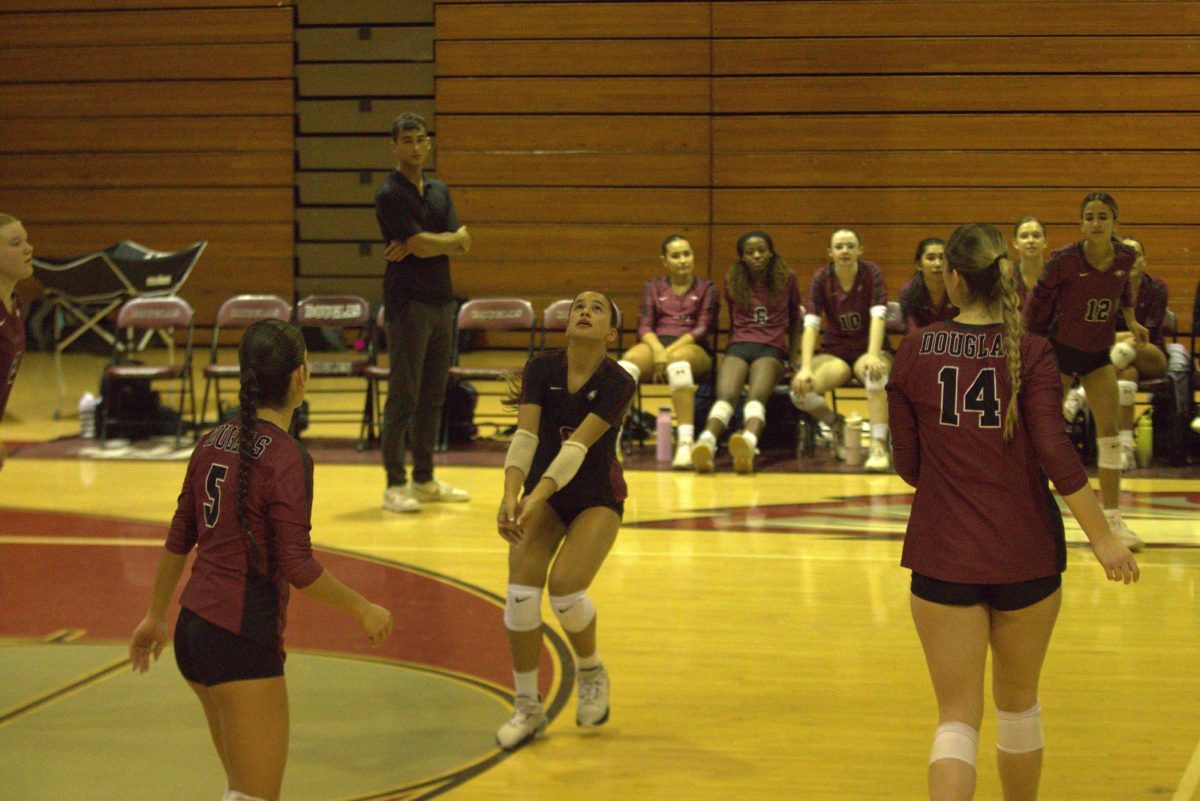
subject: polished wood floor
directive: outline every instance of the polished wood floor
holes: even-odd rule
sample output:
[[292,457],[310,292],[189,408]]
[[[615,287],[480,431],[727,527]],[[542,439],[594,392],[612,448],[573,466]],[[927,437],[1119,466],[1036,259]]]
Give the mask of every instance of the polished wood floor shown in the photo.
[[[908,611],[907,574],[897,565],[909,489],[894,476],[808,473],[699,476],[662,471],[629,471],[630,499],[620,538],[591,592],[599,609],[601,654],[612,676],[612,720],[600,732],[584,734],[574,727],[572,699],[542,739],[448,791],[443,798],[486,801],[506,799],[817,799],[824,801],[924,798],[925,762],[936,718],[934,700]],[[1062,613],[1044,673],[1041,693],[1047,744],[1042,798],[1058,801],[1194,800],[1200,780],[1200,630],[1197,601],[1200,566],[1200,495],[1195,478],[1138,479],[1127,480],[1130,525],[1152,545],[1140,558],[1144,580],[1133,588],[1109,584],[1084,546],[1070,549]],[[317,465],[313,538],[318,545],[423,569],[501,595],[505,584],[505,545],[493,531],[502,478],[494,468],[442,467],[438,477],[471,490],[472,502],[400,517],[380,510],[383,471],[374,465]],[[18,454],[0,473],[0,517],[15,510],[63,512],[167,524],[183,472],[179,463],[20,458]],[[77,420],[52,420],[49,359],[30,354],[0,434],[6,441],[46,439],[75,433]],[[978,799],[1000,799],[994,771],[994,715],[987,713],[982,736]],[[68,364],[67,398],[92,387],[97,363],[81,357]],[[194,701],[181,696],[178,716],[202,726]],[[132,717],[94,723],[115,732],[138,724]],[[153,577],[145,574],[121,591],[145,594]],[[502,716],[472,722],[485,733],[502,723]],[[0,558],[19,538],[0,536]],[[79,798],[88,798],[89,777],[79,776]],[[0,597],[29,597],[0,587]],[[54,587],[46,587],[45,604],[54,604]],[[162,786],[158,798],[178,797]],[[393,758],[406,759],[400,743]]]

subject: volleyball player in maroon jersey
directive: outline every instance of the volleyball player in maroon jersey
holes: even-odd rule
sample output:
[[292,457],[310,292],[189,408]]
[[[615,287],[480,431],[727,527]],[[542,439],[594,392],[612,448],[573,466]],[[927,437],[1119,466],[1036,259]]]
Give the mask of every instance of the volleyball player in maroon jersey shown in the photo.
[[1114,237],[1118,215],[1117,202],[1107,193],[1097,192],[1087,195],[1081,204],[1081,228],[1085,236],[1082,241],[1055,251],[1023,309],[1027,325],[1033,333],[1048,334],[1058,360],[1064,398],[1077,378],[1085,390],[1095,423],[1102,504],[1111,526],[1124,543],[1136,551],[1144,544],[1127,526],[1119,510],[1121,471],[1117,370],[1128,366],[1127,353],[1114,347],[1116,315],[1122,313],[1136,343],[1147,342],[1147,330],[1134,318],[1129,277],[1137,258],[1137,252]]
[[678,440],[672,464],[674,469],[688,469],[692,467],[691,452],[694,440],[694,400],[697,378],[707,377],[712,368],[712,333],[717,325],[718,305],[717,290],[714,281],[694,276],[694,252],[688,239],[676,234],[666,238],[662,245],[661,260],[667,275],[649,280],[644,287],[638,327],[639,342],[624,353],[619,363],[636,381],[649,380],[668,383],[678,423]]
[[899,302],[907,333],[939,321],[953,318],[959,312],[949,300],[945,290],[944,277],[945,258],[944,253],[944,242],[941,238],[931,237],[923,240],[918,244],[914,258],[917,270],[914,276],[902,285],[899,294]]
[[892,364],[892,356],[886,349],[887,289],[878,265],[860,258],[864,249],[857,231],[843,227],[832,234],[828,251],[831,261],[815,273],[809,288],[809,307],[805,316],[799,367],[790,385],[795,404],[822,422],[836,426],[838,421],[824,399],[824,393],[844,385],[854,374],[866,387],[872,446],[864,468],[873,471],[887,471],[891,466],[888,451],[888,407],[884,390]]
[[1005,801],[1031,801],[1036,798],[1044,750],[1037,682],[1061,601],[1061,576],[1066,560],[1062,518],[1045,482],[1047,474],[1081,526],[1109,580],[1129,582],[1139,580],[1137,561],[1108,525],[1059,417],[1060,387],[1054,354],[1045,339],[1024,333],[1013,274],[1001,232],[993,226],[974,224],[958,228],[947,241],[947,289],[960,314],[903,339],[888,391],[895,463],[898,474],[916,488],[903,548],[902,565],[912,570],[911,609],[937,698],[939,723],[933,741],[928,774],[930,799],[960,801],[973,797],[978,736],[983,710],[985,665],[990,644],[993,661],[993,696],[997,711],[997,762]]
[[711,408],[704,431],[693,448],[692,457],[696,471],[703,473],[712,473],[718,439],[728,427],[743,386],[747,385],[747,397],[743,409],[743,429],[730,437],[728,444],[735,472],[745,475],[753,472],[758,440],[765,426],[767,401],[795,353],[801,305],[796,275],[777,254],[770,236],[763,231],[751,231],[740,236],[737,242],[738,257],[725,279],[724,294],[730,309],[731,327],[730,339],[717,374],[716,400]]
[[575,652],[578,681],[577,726],[600,726],[609,718],[609,678],[597,652],[597,611],[587,592],[615,541],[623,513],[627,490],[616,454],[618,426],[632,400],[636,385],[631,376],[607,356],[607,349],[616,339],[616,308],[605,294],[586,290],[575,297],[568,320],[566,349],[537,354],[526,364],[518,396],[509,401],[517,405],[518,427],[506,456],[503,495],[497,518],[498,533],[509,543],[509,579],[504,617],[513,663],[515,695],[513,715],[497,730],[496,741],[505,749],[514,749],[542,734],[548,721],[538,692],[538,665],[542,648],[541,597],[546,588],[551,606]]
[[1019,280],[1015,282],[1016,290],[1023,305],[1027,296],[1034,288],[1044,269],[1044,258],[1047,242],[1044,226],[1038,217],[1030,215],[1021,218],[1014,227],[1012,244],[1018,255],[1015,270]]
[[1134,411],[1138,380],[1161,378],[1166,375],[1167,361],[1162,328],[1168,301],[1167,283],[1148,274],[1144,245],[1133,237],[1122,237],[1121,242],[1135,250],[1137,258],[1129,277],[1135,319],[1148,330],[1148,341],[1139,343],[1128,330],[1123,317],[1117,319],[1116,330],[1115,362],[1128,360],[1132,349],[1132,359],[1125,368],[1118,370],[1118,392],[1120,409],[1119,434],[1123,471],[1137,467],[1133,435]]
[[181,673],[201,701],[228,782],[224,801],[274,801],[278,798],[287,756],[289,722],[283,642],[290,583],[312,598],[356,616],[373,644],[392,632],[392,614],[342,584],[313,557],[310,541],[313,469],[309,454],[287,432],[294,412],[304,397],[308,376],[305,347],[299,328],[271,319],[248,326],[239,347],[241,419],[218,426],[194,448],[158,569],[149,610],[132,635],[130,657],[134,670],[144,672],[161,653],[167,638],[167,609],[190,552],[196,548],[196,560],[181,597],[174,638],[175,657]]
[[[32,246],[29,242],[27,233],[21,222],[10,215],[0,214],[0,421],[2,421],[25,347],[24,322],[20,313],[20,304],[14,293],[16,283],[32,274]],[[3,468],[7,453],[4,444],[0,440],[0,469]]]

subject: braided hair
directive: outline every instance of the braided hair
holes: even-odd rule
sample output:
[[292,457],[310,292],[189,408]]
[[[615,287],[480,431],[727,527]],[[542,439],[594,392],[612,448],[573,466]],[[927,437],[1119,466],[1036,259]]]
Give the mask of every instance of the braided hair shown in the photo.
[[248,506],[250,475],[257,436],[258,411],[261,407],[278,408],[286,404],[292,372],[305,363],[305,344],[299,328],[276,319],[258,321],[247,328],[239,346],[240,387],[239,392],[240,413],[238,443],[238,481],[236,510],[239,523],[245,532],[251,555],[251,566],[263,564],[263,552],[250,524]]
[[1005,351],[1010,390],[1010,399],[1004,423],[1004,440],[1011,440],[1019,417],[1018,394],[1021,387],[1021,345],[1024,329],[1013,267],[1001,232],[994,225],[974,223],[958,227],[947,240],[945,250],[948,266],[963,277],[971,297],[999,303],[1005,330]]
[[748,304],[752,302],[751,286],[752,280],[750,270],[742,258],[746,242],[753,237],[761,238],[773,255],[765,270],[770,300],[776,302],[786,291],[788,266],[776,252],[772,239],[766,232],[755,230],[742,234],[737,241],[738,259],[734,262],[729,275],[729,287],[730,295],[737,304]]

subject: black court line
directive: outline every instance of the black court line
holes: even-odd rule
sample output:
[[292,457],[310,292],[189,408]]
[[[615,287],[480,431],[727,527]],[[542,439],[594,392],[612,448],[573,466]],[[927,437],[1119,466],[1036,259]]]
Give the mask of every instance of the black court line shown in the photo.
[[9,710],[0,716],[0,728],[13,720],[63,698],[78,690],[83,689],[104,679],[130,666],[130,661],[127,657],[121,659],[85,675],[68,684],[62,686],[48,692],[22,705]]

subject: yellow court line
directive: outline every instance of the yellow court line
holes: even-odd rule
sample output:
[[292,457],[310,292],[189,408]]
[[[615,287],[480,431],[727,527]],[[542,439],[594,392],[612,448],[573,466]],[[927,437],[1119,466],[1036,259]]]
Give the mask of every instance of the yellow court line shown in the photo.
[[138,538],[104,537],[27,536],[17,535],[0,535],[0,544],[52,545],[121,546],[163,547],[165,540]]
[[1193,801],[1197,788],[1200,784],[1200,743],[1198,743],[1178,788],[1173,796],[1171,801]]
[[116,674],[129,665],[129,658],[124,657],[64,684],[43,693],[6,711],[0,712],[0,728],[27,715],[32,712],[77,694],[90,687]]

